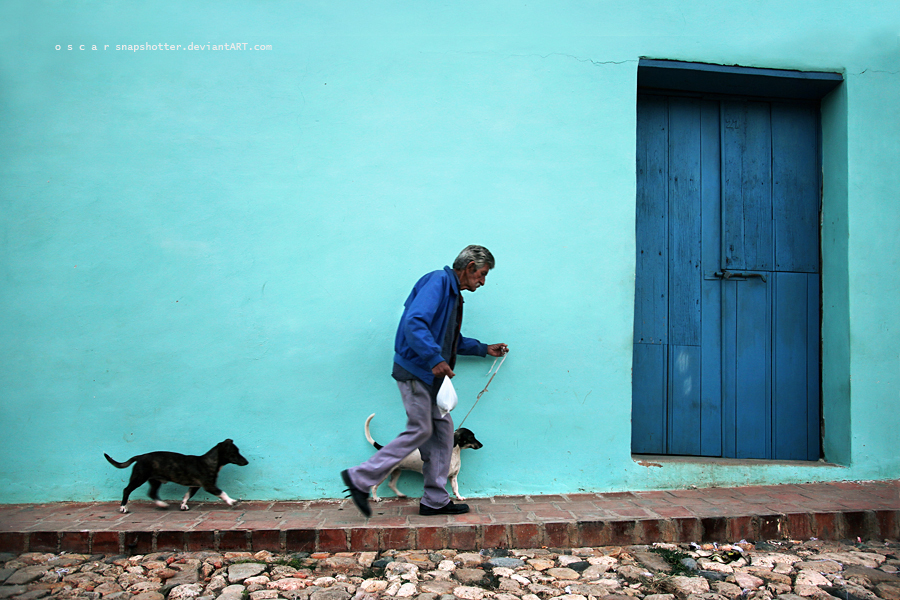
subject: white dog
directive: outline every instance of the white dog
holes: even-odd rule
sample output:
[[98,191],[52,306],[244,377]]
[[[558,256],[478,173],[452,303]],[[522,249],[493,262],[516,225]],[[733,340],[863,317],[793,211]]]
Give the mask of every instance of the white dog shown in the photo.
[[[479,449],[483,446],[468,428],[460,428],[454,431],[454,445],[452,453],[449,474],[449,480],[456,499],[465,500],[459,493],[457,477],[461,468],[461,450],[466,448]],[[396,484],[402,470],[414,471],[419,473],[423,473],[423,463],[419,450],[415,450],[401,461],[389,475],[389,487],[399,497],[407,497],[398,490]],[[374,413],[365,421],[365,435],[367,440],[377,450],[384,447],[373,440],[368,426],[375,415]],[[377,488],[383,481],[371,487],[372,500],[379,503],[382,499],[377,496]]]

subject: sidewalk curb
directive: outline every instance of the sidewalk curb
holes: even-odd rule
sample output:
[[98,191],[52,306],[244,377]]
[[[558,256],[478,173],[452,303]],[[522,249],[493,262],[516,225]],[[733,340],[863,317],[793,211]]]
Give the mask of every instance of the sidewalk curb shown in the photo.
[[655,542],[687,542],[692,541],[731,542],[741,540],[778,539],[865,540],[900,539],[900,513],[900,509],[716,517],[695,517],[664,519],[586,520],[571,521],[431,526],[306,528],[296,529],[162,530],[139,530],[0,532],[0,552],[58,552],[101,554],[145,554],[158,551],[194,551],[214,549],[218,551],[325,552],[350,552],[396,550],[435,550],[445,548],[461,550],[543,547],[568,548],[647,544]]

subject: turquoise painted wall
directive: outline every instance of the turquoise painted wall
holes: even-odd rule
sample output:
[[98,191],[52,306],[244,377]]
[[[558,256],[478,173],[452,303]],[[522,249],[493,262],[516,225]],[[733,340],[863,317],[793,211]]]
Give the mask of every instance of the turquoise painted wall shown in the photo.
[[[225,468],[219,482],[236,499],[336,498],[340,493],[339,471],[370,456],[361,426],[374,411],[373,435],[384,443],[403,427],[403,409],[389,373],[395,325],[409,288],[421,274],[449,263],[466,243],[486,244],[499,261],[485,288],[468,297],[464,332],[487,342],[507,341],[513,352],[467,422],[486,447],[468,454],[461,486],[468,496],[900,477],[896,430],[900,429],[900,338],[895,311],[900,284],[898,264],[900,128],[900,15],[890,0],[847,8],[844,2],[642,2],[476,2],[440,6],[413,2],[160,2],[151,3],[11,1],[0,4],[0,476],[0,503],[118,499],[126,472],[113,470],[101,457],[104,451],[121,460],[156,448],[198,454],[232,436],[251,465]],[[687,461],[644,467],[630,458],[631,346],[634,283],[635,105],[637,63],[641,56],[746,66],[841,71],[847,80],[823,105],[825,197],[823,228],[825,448],[837,466]],[[457,368],[461,419],[485,383],[489,360],[467,359]],[[115,50],[119,45],[215,45],[243,43],[242,50]],[[402,486],[416,494],[420,479],[407,475]]]

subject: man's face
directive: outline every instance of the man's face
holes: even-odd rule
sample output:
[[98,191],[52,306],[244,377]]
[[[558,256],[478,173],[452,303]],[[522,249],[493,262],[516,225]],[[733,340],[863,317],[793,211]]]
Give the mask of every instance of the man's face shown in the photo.
[[486,276],[490,270],[489,266],[485,265],[478,269],[473,261],[468,264],[460,277],[460,289],[475,292],[480,287],[484,285]]

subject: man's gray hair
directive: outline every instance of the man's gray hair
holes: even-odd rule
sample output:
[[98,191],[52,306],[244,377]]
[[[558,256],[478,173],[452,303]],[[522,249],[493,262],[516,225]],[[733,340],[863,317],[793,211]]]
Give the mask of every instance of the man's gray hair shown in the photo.
[[494,257],[488,249],[479,245],[470,245],[463,249],[453,263],[452,268],[456,270],[463,270],[469,263],[474,261],[477,269],[481,269],[484,265],[488,265],[491,270],[495,265]]

